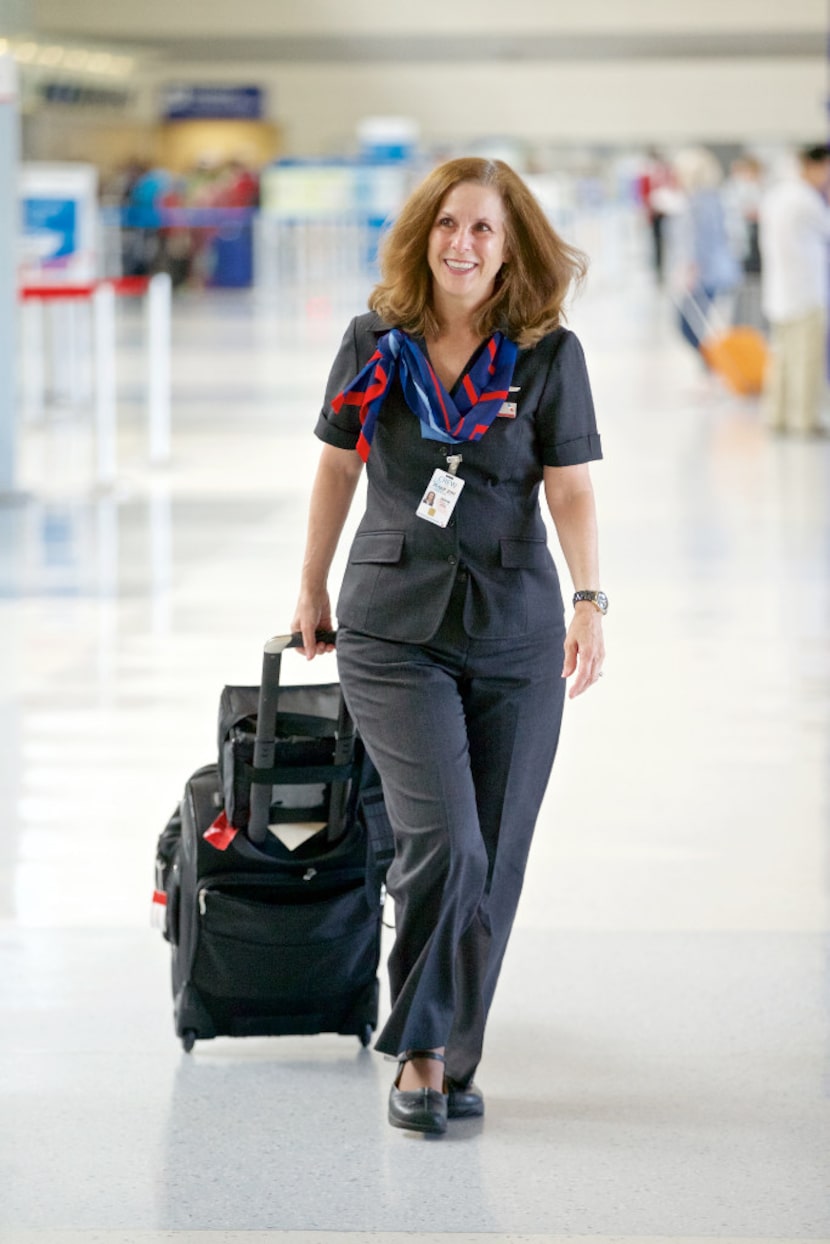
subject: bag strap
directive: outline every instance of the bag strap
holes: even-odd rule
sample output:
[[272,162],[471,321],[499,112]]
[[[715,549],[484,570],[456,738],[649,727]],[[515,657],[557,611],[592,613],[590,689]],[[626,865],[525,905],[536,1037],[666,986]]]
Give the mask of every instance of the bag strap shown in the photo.
[[[258,699],[256,733],[254,743],[254,767],[259,770],[268,770],[274,765],[280,684],[281,658],[284,651],[289,648],[302,646],[302,634],[296,633],[276,636],[265,643]],[[270,795],[265,782],[255,782],[251,788],[249,824],[247,831],[249,839],[256,844],[264,842],[267,836]],[[318,638],[327,642],[334,642],[335,635],[328,632],[318,632]],[[344,758],[336,753],[334,759],[339,764]]]
[[324,738],[333,737],[337,728],[337,721],[333,718],[300,713],[279,712],[278,721],[278,740],[284,736],[295,735],[313,738]]
[[367,854],[366,887],[367,900],[373,909],[377,903],[378,896],[395,853],[393,830],[387,814],[380,783],[368,787],[361,792],[360,803],[367,834]]
[[283,785],[304,785],[336,782],[345,784],[356,775],[356,764],[350,763],[339,765],[335,764],[312,766],[279,766],[264,768],[246,764],[243,769],[247,780],[256,785],[270,786]]

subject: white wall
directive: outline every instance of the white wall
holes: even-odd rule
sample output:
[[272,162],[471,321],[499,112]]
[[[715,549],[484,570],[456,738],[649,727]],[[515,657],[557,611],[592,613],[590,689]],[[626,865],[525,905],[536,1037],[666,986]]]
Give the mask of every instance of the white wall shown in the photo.
[[[702,142],[791,143],[821,139],[827,132],[826,0],[697,0],[692,7],[672,0],[419,0],[414,4],[368,0],[233,0],[199,0],[198,5],[157,0],[25,0],[39,32],[61,31],[69,38],[138,39],[158,52],[137,59],[137,103],[124,123],[158,121],[158,86],[174,80],[263,85],[270,95],[269,119],[281,126],[287,154],[327,154],[350,148],[361,117],[379,114],[407,115],[418,121],[425,144],[462,143],[482,137],[511,135],[536,143],[623,144]],[[407,37],[411,32],[439,47],[442,37],[491,37],[520,37],[579,34],[606,41],[606,51],[593,59],[461,60],[326,62],[314,59],[315,36],[364,37],[367,57],[372,57],[371,35]],[[683,35],[734,35],[805,36],[815,54],[700,58],[682,55]],[[235,62],[221,52],[223,32],[228,38],[257,35],[278,49],[280,36],[306,38],[308,61]],[[607,38],[616,30],[628,36],[662,34],[672,41],[662,56],[618,59],[607,55]],[[211,60],[165,58],[164,37],[216,38]]]
[[174,3],[169,0],[27,0],[39,28],[97,34],[115,40],[120,36],[140,39],[151,45],[157,36],[264,35],[278,33],[294,36],[311,34],[346,35],[419,34],[508,34],[627,31],[638,32],[816,31],[821,35],[827,24],[826,0],[696,0],[692,6],[673,0],[508,0],[419,0],[414,5],[401,0],[273,0],[199,0],[195,3]]
[[823,60],[776,59],[553,63],[444,65],[440,64],[242,66],[208,64],[183,66],[176,76],[164,69],[146,77],[142,109],[153,116],[157,85],[172,78],[207,82],[259,83],[269,89],[272,119],[279,123],[290,154],[328,154],[353,145],[358,121],[368,115],[406,115],[418,121],[425,144],[471,140],[482,136],[513,135],[536,142],[579,143],[715,142],[794,143],[821,139],[826,131],[826,70]]

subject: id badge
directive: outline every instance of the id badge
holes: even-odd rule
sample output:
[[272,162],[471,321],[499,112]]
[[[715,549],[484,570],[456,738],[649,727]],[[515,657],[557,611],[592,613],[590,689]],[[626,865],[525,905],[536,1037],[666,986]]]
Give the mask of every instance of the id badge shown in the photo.
[[464,479],[441,469],[435,469],[427,488],[416,511],[417,516],[442,528],[446,527],[451,517],[465,483]]

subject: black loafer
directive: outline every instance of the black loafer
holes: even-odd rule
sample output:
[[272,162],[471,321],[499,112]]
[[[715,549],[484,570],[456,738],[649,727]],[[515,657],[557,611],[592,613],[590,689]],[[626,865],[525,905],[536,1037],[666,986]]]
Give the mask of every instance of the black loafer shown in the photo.
[[426,1088],[410,1091],[399,1090],[393,1085],[390,1091],[388,1117],[390,1124],[395,1127],[427,1134],[443,1134],[447,1128],[448,1110],[447,1095],[433,1089]]
[[447,1079],[447,1110],[448,1118],[467,1118],[484,1116],[484,1101],[482,1093],[471,1080],[467,1085],[461,1085],[454,1081]]
[[[442,1135],[446,1130],[448,1115],[448,1095],[436,1089],[425,1087],[414,1090],[401,1090],[396,1086],[400,1076],[400,1071],[390,1090],[388,1109],[388,1122],[394,1127],[426,1134]],[[408,1051],[399,1060],[399,1067],[412,1058],[429,1058],[443,1062],[443,1057],[431,1051]]]

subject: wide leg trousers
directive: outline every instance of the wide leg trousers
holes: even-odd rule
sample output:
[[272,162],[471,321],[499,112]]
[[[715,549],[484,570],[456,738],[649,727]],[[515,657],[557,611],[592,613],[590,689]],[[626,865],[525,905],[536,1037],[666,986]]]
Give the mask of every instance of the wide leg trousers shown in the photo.
[[827,316],[822,308],[791,321],[771,323],[771,360],[765,379],[763,409],[765,424],[775,431],[814,432],[822,429],[827,395]]
[[346,702],[381,778],[397,849],[386,883],[395,904],[396,937],[389,961],[391,1012],[375,1046],[391,1056],[408,1049],[447,1047],[447,1075],[463,1084],[471,1078],[481,1056],[486,1021],[518,903],[533,832],[556,752],[564,701],[563,658],[564,622],[555,618],[548,630],[516,640],[485,640],[468,637],[462,626],[463,583],[460,579],[439,632],[425,645],[385,641],[340,626],[337,647],[339,675]]

